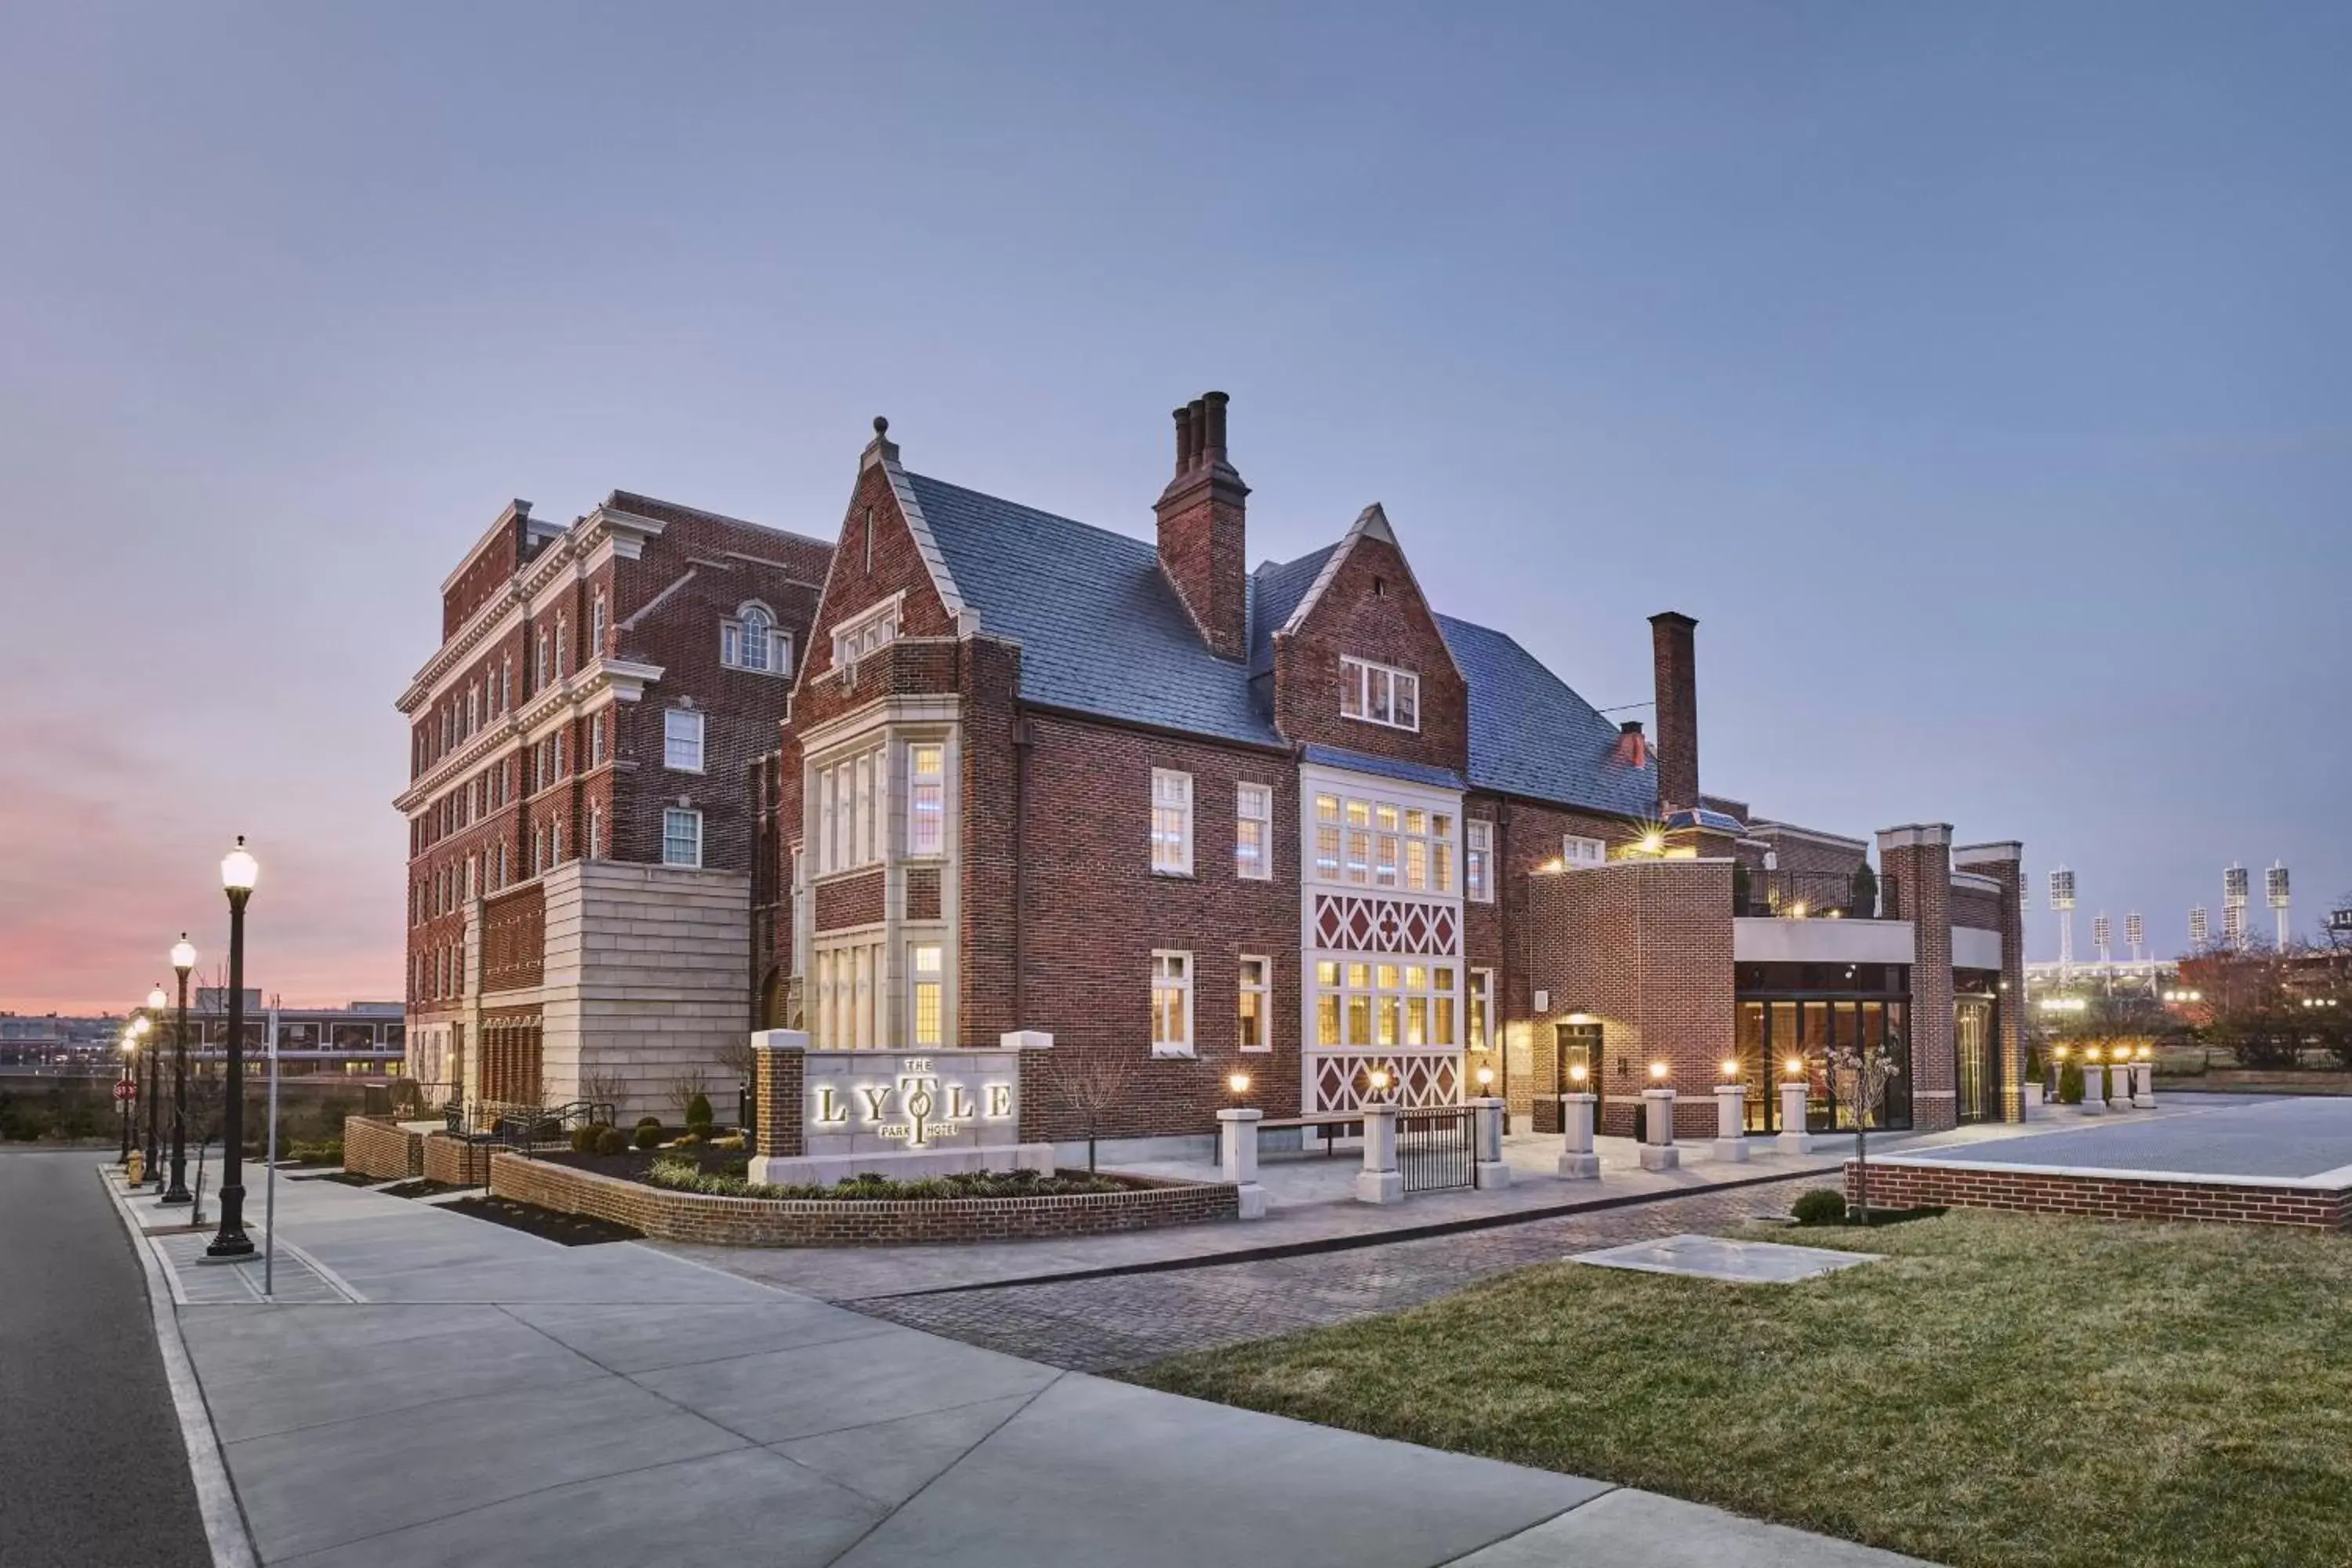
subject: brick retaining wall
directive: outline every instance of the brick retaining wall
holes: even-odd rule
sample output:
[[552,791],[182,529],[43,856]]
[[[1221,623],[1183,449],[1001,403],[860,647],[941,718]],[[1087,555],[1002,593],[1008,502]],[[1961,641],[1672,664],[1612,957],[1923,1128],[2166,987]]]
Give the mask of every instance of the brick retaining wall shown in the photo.
[[388,1120],[355,1115],[345,1118],[343,1130],[344,1170],[386,1181],[412,1179],[423,1174],[423,1133],[405,1131]]
[[1238,1217],[1236,1188],[1225,1184],[1160,1184],[1115,1193],[1017,1198],[974,1198],[913,1201],[768,1200],[678,1192],[499,1151],[490,1155],[490,1193],[562,1212],[587,1215],[621,1224],[658,1238],[727,1246],[839,1246],[946,1243],[1104,1234]]
[[469,1143],[443,1134],[428,1134],[423,1137],[421,1174],[427,1179],[458,1186],[483,1185],[488,1174],[488,1145]]
[[[2352,1190],[2326,1190],[2247,1182],[2239,1184],[2017,1171],[1963,1164],[1924,1166],[1872,1162],[1868,1179],[1873,1206],[1948,1205],[2110,1219],[2283,1225],[2329,1229],[2352,1228]],[[1855,1162],[1844,1164],[1844,1189],[1850,1201],[1856,1195]]]

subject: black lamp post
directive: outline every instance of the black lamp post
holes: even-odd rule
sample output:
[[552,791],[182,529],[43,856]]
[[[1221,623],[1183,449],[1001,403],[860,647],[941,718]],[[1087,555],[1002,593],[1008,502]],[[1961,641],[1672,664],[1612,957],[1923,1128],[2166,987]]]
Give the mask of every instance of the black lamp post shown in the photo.
[[148,1080],[146,1157],[145,1176],[160,1192],[163,1185],[161,1136],[160,1132],[162,1071],[160,1023],[168,999],[161,985],[151,988],[147,1000],[149,1032],[153,1040],[148,1051]]
[[185,1185],[185,1152],[184,1148],[188,1018],[187,1012],[188,978],[196,962],[196,953],[184,933],[172,950],[171,959],[178,982],[177,1010],[173,1036],[173,1073],[169,1184],[161,1200],[163,1205],[178,1205],[192,1203],[192,1195]]
[[135,1035],[126,1032],[121,1043],[122,1064],[118,1078],[117,1097],[121,1127],[121,1152],[118,1163],[127,1169],[131,1152],[133,1110],[132,1096],[122,1092],[122,1086],[131,1086],[135,1091],[136,1040]]
[[223,885],[230,907],[230,943],[228,963],[228,1033],[226,1061],[224,1122],[224,1182],[219,1194],[220,1227],[206,1250],[207,1257],[232,1258],[252,1255],[255,1245],[245,1233],[242,1212],[243,1031],[244,919],[246,907],[257,878],[257,866],[240,836],[233,851],[221,863]]

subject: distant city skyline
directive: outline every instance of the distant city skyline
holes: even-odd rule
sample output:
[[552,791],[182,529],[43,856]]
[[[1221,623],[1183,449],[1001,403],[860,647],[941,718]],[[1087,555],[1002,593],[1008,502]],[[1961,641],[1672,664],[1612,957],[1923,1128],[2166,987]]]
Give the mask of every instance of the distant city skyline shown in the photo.
[[1954,816],[1958,839],[2025,840],[2031,958],[2055,955],[2045,873],[2074,868],[2083,952],[2095,911],[2143,913],[2152,952],[2176,954],[2229,863],[2291,866],[2303,932],[2352,889],[2342,587],[2352,566],[2352,305],[2339,277],[2352,237],[2352,108],[2338,80],[2352,11],[2318,5],[2001,12],[1829,5],[1133,10],[1061,5],[299,10],[87,4],[16,17],[0,74],[1,195],[18,220],[0,263],[0,451],[12,502],[0,612],[19,663],[0,712],[0,1009],[116,1013],[142,999],[185,929],[211,968],[226,945],[216,861],[242,832],[261,861],[247,973],[304,1005],[402,994],[406,729],[392,703],[437,640],[437,581],[512,496],[568,520],[616,486],[830,538],[874,414],[887,414],[908,464],[1148,538],[1173,405],[1212,385],[1232,393],[1234,455],[1252,486],[1250,559],[1296,557],[1381,500],[1436,605],[1507,631],[1601,708],[1649,700],[1648,614],[1696,616],[1705,785],[1772,816],[1864,837],[1910,813]]

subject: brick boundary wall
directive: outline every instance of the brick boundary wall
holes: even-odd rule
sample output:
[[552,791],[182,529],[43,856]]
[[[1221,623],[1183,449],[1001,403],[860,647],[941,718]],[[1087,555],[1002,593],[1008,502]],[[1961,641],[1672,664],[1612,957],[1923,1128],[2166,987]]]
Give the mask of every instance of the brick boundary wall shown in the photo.
[[487,1179],[488,1146],[474,1144],[442,1134],[425,1134],[422,1139],[421,1174],[426,1179],[458,1186],[482,1186]]
[[766,1200],[678,1192],[500,1151],[490,1155],[490,1194],[625,1225],[656,1238],[713,1245],[827,1247],[950,1243],[1107,1234],[1238,1217],[1238,1192],[1233,1184],[1166,1183],[1117,1193],[1026,1198],[980,1198],[916,1201]]
[[404,1130],[383,1119],[355,1115],[345,1117],[343,1130],[344,1170],[386,1181],[414,1179],[424,1173],[424,1134]]
[[[2352,1189],[2330,1190],[2248,1183],[2244,1184],[2012,1171],[1960,1165],[1899,1165],[1872,1162],[1869,1181],[1871,1204],[1891,1207],[1945,1205],[2118,1220],[2284,1225],[2325,1229],[2352,1229]],[[1855,1161],[1844,1163],[1844,1190],[1850,1202],[1856,1195]]]

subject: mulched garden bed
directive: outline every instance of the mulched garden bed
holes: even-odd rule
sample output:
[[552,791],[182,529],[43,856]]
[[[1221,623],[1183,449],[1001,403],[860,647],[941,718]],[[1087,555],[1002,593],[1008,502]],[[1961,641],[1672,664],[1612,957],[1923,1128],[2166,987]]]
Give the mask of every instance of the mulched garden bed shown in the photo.
[[299,1174],[289,1174],[287,1179],[290,1181],[327,1181],[355,1187],[368,1187],[377,1185],[382,1179],[363,1173],[337,1170]]
[[462,1190],[455,1184],[430,1179],[415,1179],[382,1189],[386,1195],[403,1198],[420,1198]]
[[644,1233],[631,1227],[588,1215],[562,1213],[504,1197],[484,1196],[459,1199],[440,1206],[447,1210],[499,1224],[569,1246],[578,1246],[641,1239]]
[[539,1152],[534,1157],[543,1161],[627,1180],[642,1182],[654,1159],[692,1160],[701,1171],[742,1176],[748,1168],[748,1156],[743,1150],[720,1150],[703,1145],[685,1148],[647,1151],[631,1150],[616,1156],[559,1151]]

